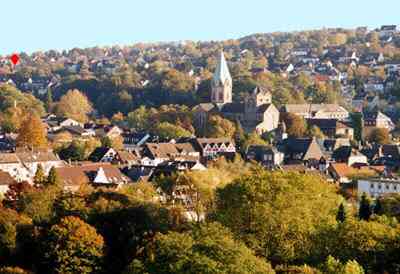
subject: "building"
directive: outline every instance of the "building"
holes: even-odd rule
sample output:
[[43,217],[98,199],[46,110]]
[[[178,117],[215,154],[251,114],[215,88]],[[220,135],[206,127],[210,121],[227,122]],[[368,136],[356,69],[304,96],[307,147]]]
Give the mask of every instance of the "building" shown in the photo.
[[396,178],[397,179],[379,178],[372,178],[368,179],[359,179],[357,182],[357,192],[360,198],[363,193],[364,193],[373,198],[377,198],[386,195],[395,194],[400,193],[400,179]]
[[197,105],[194,109],[195,117],[196,121],[200,126],[204,126],[209,116],[213,114],[219,114],[233,121],[239,121],[246,132],[251,132],[255,131],[259,134],[272,131],[278,127],[279,119],[279,111],[272,103],[272,97],[270,92],[257,86],[244,100],[244,102],[232,102],[232,79],[223,53],[221,52],[215,73],[211,82],[211,102]]
[[225,156],[229,158],[233,158],[236,152],[235,142],[229,138],[198,138],[191,140],[191,142],[196,151],[199,151],[202,158],[207,159],[214,158],[220,156]]
[[268,146],[266,145],[250,145],[247,150],[246,153],[246,160],[251,161],[255,161],[267,167],[272,168],[282,165],[284,160],[284,153],[280,152],[277,148]]
[[323,133],[326,136],[330,138],[343,137],[350,138],[348,139],[353,139],[354,135],[354,129],[349,125],[351,124],[335,119],[327,119],[313,118],[311,119],[306,119],[307,123],[310,127],[315,126],[319,128]]
[[293,113],[305,119],[309,119],[313,118],[318,119],[328,119],[347,120],[349,117],[349,112],[344,108],[336,104],[286,104],[283,109],[284,112],[289,113]]

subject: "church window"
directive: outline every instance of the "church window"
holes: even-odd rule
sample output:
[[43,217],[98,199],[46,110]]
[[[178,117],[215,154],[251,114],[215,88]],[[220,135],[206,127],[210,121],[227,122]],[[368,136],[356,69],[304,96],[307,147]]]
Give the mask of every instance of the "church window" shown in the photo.
[[219,100],[222,101],[223,99],[223,93],[219,93]]

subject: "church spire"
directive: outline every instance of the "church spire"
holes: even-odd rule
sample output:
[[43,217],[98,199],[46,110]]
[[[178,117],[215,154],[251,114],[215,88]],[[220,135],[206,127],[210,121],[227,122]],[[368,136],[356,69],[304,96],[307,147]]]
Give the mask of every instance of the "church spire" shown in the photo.
[[217,86],[219,84],[224,85],[227,80],[230,84],[231,86],[232,80],[229,70],[223,51],[221,51],[220,54],[217,65],[216,70],[213,77],[214,82]]
[[227,63],[224,56],[223,52],[221,50],[217,64],[216,70],[213,76],[213,79],[211,85],[212,90],[211,93],[211,102],[217,104],[221,106],[227,103],[232,103],[232,80]]

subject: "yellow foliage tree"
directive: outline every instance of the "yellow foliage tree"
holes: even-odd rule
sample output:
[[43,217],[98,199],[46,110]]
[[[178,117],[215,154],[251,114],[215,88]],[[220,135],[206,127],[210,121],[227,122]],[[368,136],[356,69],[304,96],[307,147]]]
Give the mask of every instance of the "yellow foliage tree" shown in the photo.
[[92,110],[92,106],[90,102],[87,97],[78,90],[74,89],[75,90],[70,90],[63,96],[62,96],[60,100],[56,106],[56,113],[61,116],[68,117],[80,122],[87,122],[88,118],[87,116]]
[[19,134],[17,138],[17,147],[24,147],[32,149],[39,148],[47,148],[47,140],[46,131],[44,126],[40,118],[37,114],[31,113],[24,119],[19,130]]

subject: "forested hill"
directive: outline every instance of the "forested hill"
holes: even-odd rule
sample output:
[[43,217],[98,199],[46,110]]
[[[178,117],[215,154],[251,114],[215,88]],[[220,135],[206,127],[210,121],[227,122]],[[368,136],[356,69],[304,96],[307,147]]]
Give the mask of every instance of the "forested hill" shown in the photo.
[[[387,81],[386,65],[400,60],[400,34],[389,26],[374,30],[359,28],[350,30],[342,29],[326,29],[309,31],[282,33],[256,34],[235,40],[200,42],[185,41],[177,43],[137,44],[130,46],[97,47],[82,49],[76,48],[60,52],[53,50],[45,52],[36,52],[30,55],[20,53],[20,63],[13,68],[7,56],[0,57],[0,82],[14,83],[18,89],[30,92],[44,100],[50,86],[56,100],[68,90],[74,88],[86,93],[100,114],[110,117],[117,111],[127,114],[141,105],[156,107],[167,104],[183,104],[190,106],[209,100],[209,80],[215,68],[218,51],[223,50],[227,59],[234,83],[234,99],[239,100],[257,84],[272,91],[274,103],[279,106],[285,103],[298,103],[307,101],[327,103],[337,102],[346,106],[345,98],[342,93],[344,88],[351,88],[353,96],[362,89],[362,83],[374,77]],[[380,54],[384,57],[383,66],[373,66]]]

